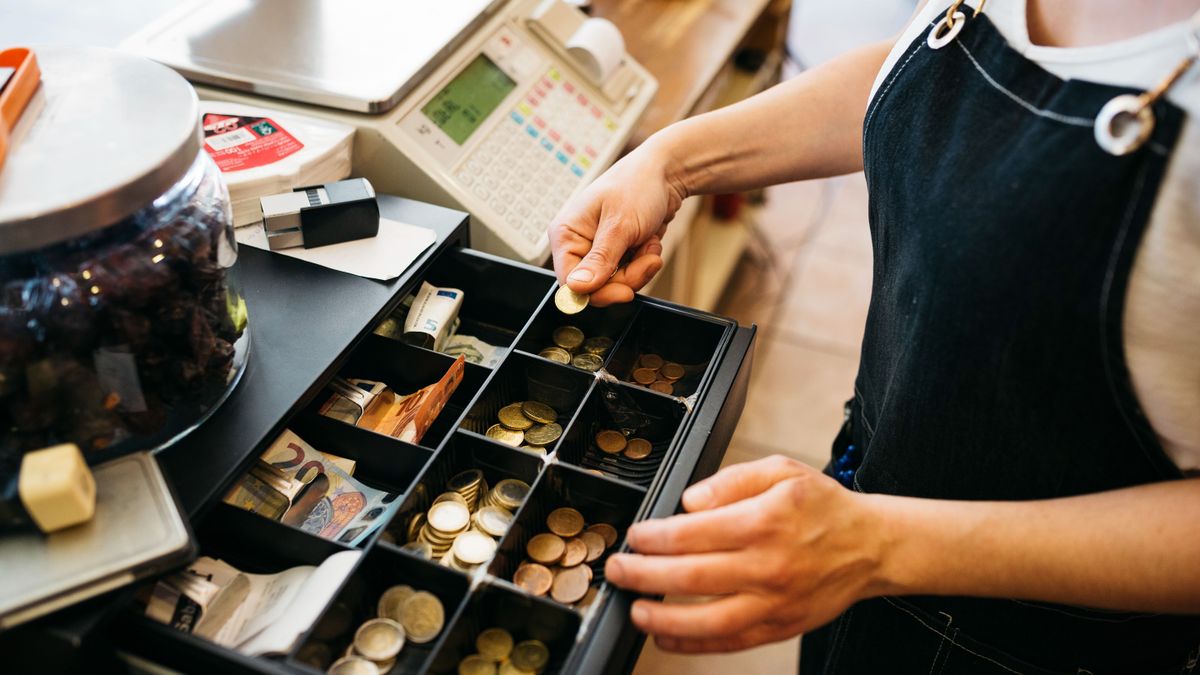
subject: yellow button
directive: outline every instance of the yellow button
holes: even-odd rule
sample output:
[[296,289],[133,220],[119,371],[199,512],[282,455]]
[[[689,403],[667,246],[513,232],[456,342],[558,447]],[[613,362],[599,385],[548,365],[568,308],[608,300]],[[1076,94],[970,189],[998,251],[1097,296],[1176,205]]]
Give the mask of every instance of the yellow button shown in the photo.
[[527,116],[532,115],[532,109],[527,103],[521,103],[517,106],[522,115]]
[[548,73],[548,75],[552,80],[556,81],[560,81],[562,77],[560,72],[555,68],[551,68]]
[[618,126],[616,122],[610,118],[606,119],[606,124],[607,128],[611,131],[615,131]]
[[592,162],[585,156],[581,155],[576,158],[577,163],[585,168],[590,168]]

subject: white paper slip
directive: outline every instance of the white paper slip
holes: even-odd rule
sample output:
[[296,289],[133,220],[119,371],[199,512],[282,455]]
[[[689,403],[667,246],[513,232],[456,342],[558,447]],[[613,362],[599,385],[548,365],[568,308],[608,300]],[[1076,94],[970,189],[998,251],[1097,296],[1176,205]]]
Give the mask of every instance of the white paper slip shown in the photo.
[[[309,249],[300,247],[274,251],[278,254],[290,256],[332,269],[372,279],[389,280],[398,277],[437,239],[432,230],[387,219],[381,217],[378,235],[374,237]],[[235,229],[238,244],[265,250],[269,249],[263,226],[259,223]]]

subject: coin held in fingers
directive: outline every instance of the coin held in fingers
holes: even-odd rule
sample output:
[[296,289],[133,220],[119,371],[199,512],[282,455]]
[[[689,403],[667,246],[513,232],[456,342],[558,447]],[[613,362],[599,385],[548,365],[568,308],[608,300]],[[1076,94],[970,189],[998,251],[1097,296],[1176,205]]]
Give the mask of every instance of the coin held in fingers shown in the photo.
[[577,314],[587,307],[590,301],[590,295],[577,293],[564,284],[558,290],[555,295],[555,304],[558,309],[565,314]]

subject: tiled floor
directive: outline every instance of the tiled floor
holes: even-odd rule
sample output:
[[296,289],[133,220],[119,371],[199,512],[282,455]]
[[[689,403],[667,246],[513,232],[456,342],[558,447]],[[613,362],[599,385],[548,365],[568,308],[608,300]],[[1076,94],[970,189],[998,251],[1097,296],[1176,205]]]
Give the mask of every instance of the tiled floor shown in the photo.
[[[760,330],[747,405],[725,459],[725,466],[774,454],[789,455],[820,467],[827,457],[831,440],[841,421],[843,402],[851,396],[870,290],[872,256],[867,225],[867,190],[861,173],[833,179],[780,186],[769,190],[767,204],[759,216],[759,236],[737,269],[718,311],[746,324],[758,323]],[[751,675],[795,672],[799,649],[798,638],[738,653],[690,658],[661,652],[648,640],[634,675],[714,675],[732,673]]]

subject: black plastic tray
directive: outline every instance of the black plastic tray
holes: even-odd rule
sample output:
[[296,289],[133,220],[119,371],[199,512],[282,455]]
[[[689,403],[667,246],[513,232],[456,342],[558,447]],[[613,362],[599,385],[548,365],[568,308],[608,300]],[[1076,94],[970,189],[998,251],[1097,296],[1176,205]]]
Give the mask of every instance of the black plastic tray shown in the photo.
[[[298,403],[278,427],[291,429],[316,448],[357,460],[356,479],[398,493],[402,503],[392,522],[363,545],[364,556],[321,618],[288,654],[270,658],[250,658],[152,622],[131,607],[122,618],[122,648],[183,672],[321,672],[297,658],[304,646],[317,640],[343,649],[350,637],[329,638],[330,626],[350,621],[351,629],[370,616],[380,593],[391,585],[403,583],[438,594],[446,610],[446,627],[433,643],[406,646],[393,672],[454,672],[459,659],[474,652],[474,638],[484,627],[503,626],[518,639],[534,637],[549,645],[552,657],[546,673],[593,673],[629,670],[642,641],[627,619],[631,595],[604,583],[603,563],[608,554],[623,547],[624,530],[634,521],[674,513],[684,487],[718,466],[744,402],[755,330],[721,317],[642,297],[619,308],[590,308],[575,317],[562,316],[553,306],[554,277],[548,272],[466,249],[449,249],[400,291],[401,297],[424,281],[465,290],[462,331],[510,348],[494,370],[470,364],[459,388],[420,444],[410,444],[317,415],[325,390]],[[470,575],[444,567],[399,548],[407,520],[443,490],[449,477],[468,468],[481,468],[490,486],[510,476],[533,486],[493,559]],[[581,610],[530,595],[510,582],[530,536],[545,530],[546,514],[559,506],[577,507],[589,522],[606,522],[618,528],[622,540],[592,565],[597,595]],[[219,557],[250,571],[273,572],[298,564],[314,564],[347,547],[218,503],[197,526],[201,554]],[[439,379],[453,359],[441,354],[374,335],[359,341],[340,362],[335,374],[381,380],[401,389],[414,389]],[[501,406],[530,398],[555,406],[565,431],[545,457],[495,442],[484,435]],[[536,356],[557,326],[568,324],[615,341],[601,373],[590,373]],[[679,389],[688,396],[669,396],[623,381],[644,349],[689,367]],[[652,456],[639,461],[605,455],[594,448],[595,433],[602,428],[621,429],[652,441]],[[261,453],[273,438],[247,450],[247,458]]]

